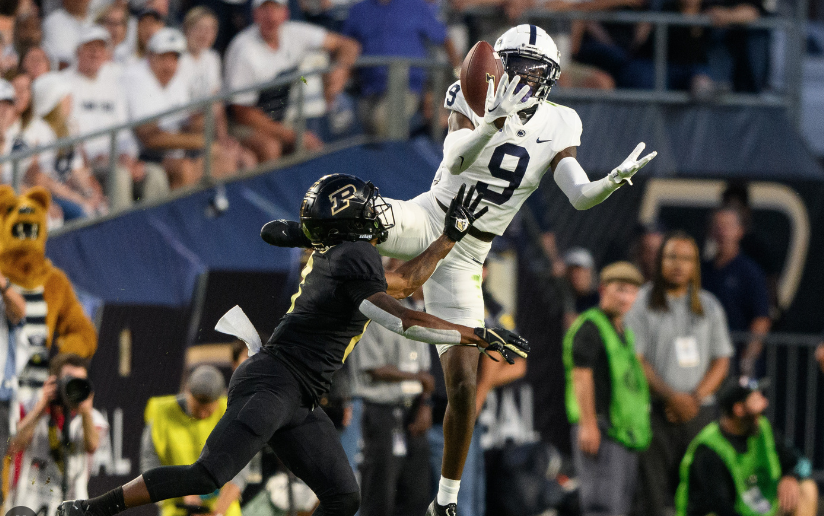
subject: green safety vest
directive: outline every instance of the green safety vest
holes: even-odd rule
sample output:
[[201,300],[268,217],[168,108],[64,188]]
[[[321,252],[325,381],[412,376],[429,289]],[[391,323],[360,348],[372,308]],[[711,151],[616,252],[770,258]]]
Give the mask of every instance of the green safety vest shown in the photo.
[[563,355],[566,372],[566,407],[569,423],[576,424],[580,419],[580,410],[573,386],[572,373],[573,367],[573,347],[574,337],[584,322],[591,321],[595,324],[604,343],[610,370],[612,389],[612,398],[610,402],[610,428],[608,432],[609,437],[630,449],[645,450],[651,441],[649,388],[642,368],[634,350],[634,334],[628,328],[625,333],[626,345],[621,339],[608,317],[598,308],[592,308],[581,314],[576,320],[565,336],[563,346]]
[[778,484],[781,477],[781,470],[771,426],[766,418],[759,417],[759,433],[749,437],[747,443],[747,451],[740,455],[723,435],[717,422],[712,423],[703,429],[691,443],[680,467],[680,482],[676,495],[675,503],[678,516],[686,516],[689,497],[689,476],[696,449],[700,445],[707,446],[721,458],[729,471],[735,484],[737,496],[735,504],[736,512],[743,516],[761,516],[777,514],[779,509],[777,491]]

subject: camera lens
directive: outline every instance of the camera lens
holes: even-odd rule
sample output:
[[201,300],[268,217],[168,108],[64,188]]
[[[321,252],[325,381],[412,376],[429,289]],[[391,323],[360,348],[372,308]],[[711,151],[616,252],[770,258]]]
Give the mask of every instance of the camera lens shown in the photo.
[[89,380],[81,378],[75,378],[66,378],[63,385],[62,394],[65,402],[71,406],[75,406],[88,398],[92,391],[92,386]]

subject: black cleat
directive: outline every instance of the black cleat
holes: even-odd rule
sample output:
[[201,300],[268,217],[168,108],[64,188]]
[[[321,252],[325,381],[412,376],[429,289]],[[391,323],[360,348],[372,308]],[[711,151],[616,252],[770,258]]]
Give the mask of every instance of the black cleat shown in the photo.
[[433,500],[426,512],[425,516],[457,516],[457,504],[453,503],[447,504],[446,506],[442,506],[437,503],[437,500]]
[[66,501],[60,504],[57,511],[57,516],[90,516],[88,510],[89,506],[87,500],[69,500],[71,501]]
[[300,223],[301,222],[278,219],[266,223],[261,230],[261,238],[267,243],[274,246],[283,247],[288,247],[311,248],[311,242],[304,233]]

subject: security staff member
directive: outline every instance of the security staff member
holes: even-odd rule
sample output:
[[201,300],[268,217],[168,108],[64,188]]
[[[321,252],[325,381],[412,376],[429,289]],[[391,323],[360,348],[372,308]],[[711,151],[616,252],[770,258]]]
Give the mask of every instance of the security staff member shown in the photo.
[[[155,397],[148,401],[145,411],[145,425],[141,445],[141,472],[162,466],[188,465],[197,460],[210,433],[226,411],[227,403],[224,378],[218,369],[210,365],[200,365],[192,371],[181,394]],[[187,511],[179,505],[202,506],[208,508],[210,513],[228,516],[240,516],[239,496],[245,485],[245,468],[218,492],[164,500],[161,505],[162,516],[186,516]]]
[[716,396],[722,413],[720,420],[705,427],[691,443],[681,464],[680,473],[681,478],[675,499],[677,516],[703,516],[711,513],[717,516],[749,516],[776,515],[811,516],[817,513],[818,492],[815,482],[808,478],[811,468],[808,460],[800,457],[780,439],[776,439],[770,423],[762,414],[769,404],[762,394],[758,383],[729,381]]
[[624,328],[623,319],[635,300],[643,278],[638,268],[627,262],[617,262],[604,268],[600,277],[600,305],[583,312],[573,324],[564,339],[564,360],[567,380],[566,395],[567,415],[572,426],[573,458],[580,485],[581,510],[583,515],[623,515],[629,512],[636,486],[638,469],[638,451],[646,449],[651,439],[649,412],[649,391],[642,367],[636,356],[632,331]]

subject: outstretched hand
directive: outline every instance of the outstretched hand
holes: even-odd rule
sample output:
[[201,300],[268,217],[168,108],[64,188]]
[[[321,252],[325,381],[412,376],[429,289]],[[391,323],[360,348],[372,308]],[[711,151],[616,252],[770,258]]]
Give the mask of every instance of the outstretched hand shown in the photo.
[[497,362],[498,360],[489,355],[489,351],[496,351],[510,364],[514,364],[514,354],[525,359],[530,351],[528,343],[523,337],[511,331],[501,328],[488,328],[476,327],[473,332],[483,340],[488,343],[488,347],[479,350]]
[[498,84],[497,91],[495,91],[494,80],[488,79],[488,88],[485,106],[486,110],[484,117],[484,121],[490,124],[499,119],[504,119],[510,115],[528,107],[529,99],[525,99],[529,90],[529,86],[525,85],[516,92],[516,89],[520,81],[520,76],[516,75],[510,82],[508,74],[504,73],[501,77]]
[[656,150],[639,159],[638,157],[645,147],[645,142],[640,142],[630,155],[617,167],[610,172],[608,176],[611,181],[616,184],[620,184],[624,181],[632,185],[631,179],[639,170],[645,166],[658,154]]
[[471,186],[466,196],[464,194],[466,188],[466,184],[462,184],[457,194],[452,200],[445,217],[444,234],[453,241],[458,242],[468,233],[470,228],[475,221],[481,217],[488,211],[488,207],[484,207],[479,211],[475,211],[483,197],[482,193],[475,193],[476,185]]

